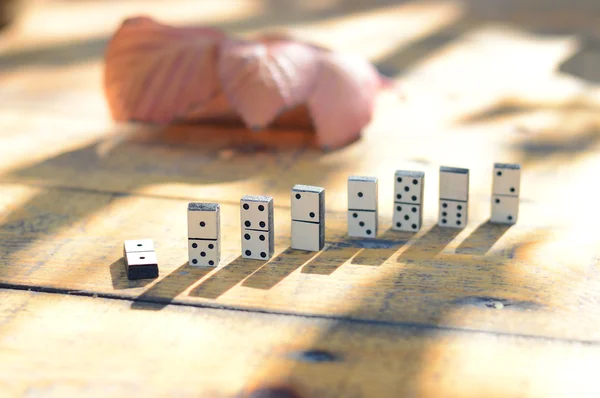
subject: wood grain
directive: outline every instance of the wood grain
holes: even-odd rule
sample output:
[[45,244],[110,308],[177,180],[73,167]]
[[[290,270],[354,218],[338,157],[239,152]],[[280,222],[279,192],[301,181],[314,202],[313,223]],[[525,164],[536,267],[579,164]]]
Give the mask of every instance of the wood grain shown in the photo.
[[558,397],[573,394],[579,397],[595,397],[600,391],[597,386],[586,383],[592,377],[599,353],[599,346],[481,333],[463,333],[298,317],[174,306],[168,306],[159,311],[131,311],[128,301],[5,290],[0,291],[0,387],[4,393],[13,396],[30,395],[52,397],[79,395],[92,396],[114,396],[309,397],[369,396],[386,397],[410,396],[437,397],[440,391],[448,391],[447,396],[476,397]]
[[[320,254],[289,249],[290,217],[288,208],[280,207],[275,209],[276,255],[270,262],[240,259],[239,204],[222,204],[222,261],[218,269],[195,269],[187,265],[186,200],[59,189],[33,188],[14,185],[1,185],[6,211],[0,221],[0,235],[3,239],[0,282],[9,285],[48,287],[65,291],[83,291],[163,303],[178,302],[202,306],[242,308],[297,314],[307,314],[490,331],[592,341],[598,340],[598,319],[594,303],[598,300],[598,273],[595,264],[597,238],[575,241],[579,231],[566,228],[552,229],[498,226],[484,222],[460,232],[436,227],[432,219],[427,222],[423,231],[415,236],[387,231],[377,240],[348,239],[345,235],[345,213],[327,213],[328,247]],[[121,249],[123,239],[154,238],[162,275],[158,281],[129,282],[124,273]],[[389,228],[390,220],[385,218],[383,230]],[[495,302],[504,305],[501,311],[494,307]]]
[[[594,2],[586,12],[565,1],[532,13],[537,0],[460,2],[282,2],[238,1],[236,7],[218,2],[120,2],[105,8],[100,2],[31,2],[19,22],[0,33],[0,287],[12,289],[0,291],[0,387],[16,395],[65,396],[69,395],[288,396],[598,397],[591,372],[598,360],[600,301],[597,228],[600,218],[593,183],[600,172],[600,90],[594,72],[598,51],[590,44],[598,26]],[[304,39],[362,54],[395,79],[396,87],[379,95],[374,119],[359,142],[333,153],[317,151],[311,131],[275,129],[256,134],[231,124],[171,126],[112,125],[100,91],[103,47],[120,19],[141,10],[171,23],[210,23],[232,34],[252,35],[266,28],[289,29]],[[326,249],[316,254],[289,250],[289,191],[296,182],[326,187]],[[223,259],[217,270],[187,266],[185,206],[189,200],[222,203]],[[276,255],[269,263],[240,259],[239,200],[243,194],[263,194],[275,197]],[[346,179],[350,174],[379,177],[381,228],[376,241],[346,238]],[[438,171],[441,164],[471,169],[470,222],[463,232],[436,228]],[[424,228],[416,235],[390,232],[394,173],[399,168],[426,172]],[[523,166],[520,221],[510,228],[488,223],[493,162],[517,162]],[[161,273],[157,281],[127,281],[119,249],[123,240],[148,237],[155,240]],[[30,289],[54,294],[18,292],[13,290]]]

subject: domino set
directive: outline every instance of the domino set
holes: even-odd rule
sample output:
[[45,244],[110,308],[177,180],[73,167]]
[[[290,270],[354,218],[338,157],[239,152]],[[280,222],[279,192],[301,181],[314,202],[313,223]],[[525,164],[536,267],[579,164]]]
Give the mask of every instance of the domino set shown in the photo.
[[[325,188],[303,185],[295,185],[291,191],[291,248],[299,250],[318,251],[323,249],[325,241]],[[274,206],[272,197],[245,195],[240,200],[241,242],[242,258],[268,261],[274,255]],[[205,266],[216,267],[220,260],[220,205],[213,203],[188,203],[188,253],[190,266]],[[374,177],[350,176],[348,180],[348,237],[376,238],[378,229],[378,179]],[[425,172],[397,170],[394,176],[394,203],[392,229],[398,231],[417,232],[422,227]],[[468,222],[469,188],[469,169],[441,166],[439,173],[439,203],[438,226],[452,228],[464,228]],[[492,183],[491,215],[490,223],[513,224],[517,222],[520,190],[520,165],[496,163],[493,170]],[[156,278],[158,274],[158,263],[152,239],[128,240],[124,242],[124,255],[126,272],[129,279]]]

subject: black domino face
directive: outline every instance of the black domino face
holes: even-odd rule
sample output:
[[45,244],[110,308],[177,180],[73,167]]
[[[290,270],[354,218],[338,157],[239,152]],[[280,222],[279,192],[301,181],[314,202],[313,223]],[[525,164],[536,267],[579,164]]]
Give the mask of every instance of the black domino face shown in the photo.
[[158,264],[150,264],[152,265],[134,266],[127,266],[127,276],[129,280],[150,279],[157,278],[159,275]]

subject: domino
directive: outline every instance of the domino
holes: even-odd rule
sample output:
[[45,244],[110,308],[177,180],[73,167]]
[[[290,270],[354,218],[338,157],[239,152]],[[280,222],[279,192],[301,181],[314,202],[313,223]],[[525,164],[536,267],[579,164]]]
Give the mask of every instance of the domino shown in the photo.
[[376,177],[366,177],[352,176],[348,178],[348,236],[356,237],[373,238],[377,236],[378,222],[378,181]]
[[246,195],[240,199],[241,233],[242,257],[250,259],[267,260],[273,256],[274,250],[274,219],[273,198],[266,196],[256,196]]
[[520,181],[521,167],[517,164],[511,164],[495,163],[492,178],[492,189],[491,212],[490,222],[494,223],[513,224],[517,222],[519,209]]
[[194,266],[218,266],[220,259],[220,208],[219,204],[209,203],[192,203],[188,203],[188,249],[189,265]]
[[468,221],[469,180],[469,169],[448,167],[440,166],[439,197],[439,210],[438,225],[442,227],[463,228],[467,225]]
[[144,239],[140,240],[128,240],[124,241],[123,250],[123,254],[125,261],[125,269],[128,279],[132,280],[154,278],[158,277],[159,273],[157,257],[154,248],[153,240],[148,239]]
[[394,203],[392,225],[392,230],[401,231],[416,232],[422,227],[422,206],[424,194],[424,188],[425,176],[424,172],[397,170],[394,176]]
[[295,185],[291,191],[291,216],[292,220],[291,235],[291,247],[294,249],[312,251],[319,251],[323,249],[325,238],[325,190],[321,187],[302,185]]

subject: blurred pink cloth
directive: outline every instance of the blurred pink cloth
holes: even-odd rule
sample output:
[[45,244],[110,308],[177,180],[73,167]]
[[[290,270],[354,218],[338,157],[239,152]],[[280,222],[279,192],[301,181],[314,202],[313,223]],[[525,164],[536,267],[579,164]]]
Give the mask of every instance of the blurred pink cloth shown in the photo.
[[371,121],[375,98],[382,85],[382,79],[374,67],[364,58],[333,52],[316,46],[279,36],[265,36],[255,41],[246,41],[226,37],[220,30],[204,27],[173,27],[159,23],[147,17],[128,18],[117,31],[108,46],[105,61],[105,93],[114,120],[168,124],[176,122],[232,118],[239,118],[250,128],[257,130],[267,127],[283,114],[301,106],[306,106],[316,131],[318,144],[323,148],[336,149],[360,138],[361,130]]

